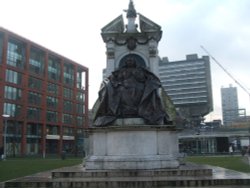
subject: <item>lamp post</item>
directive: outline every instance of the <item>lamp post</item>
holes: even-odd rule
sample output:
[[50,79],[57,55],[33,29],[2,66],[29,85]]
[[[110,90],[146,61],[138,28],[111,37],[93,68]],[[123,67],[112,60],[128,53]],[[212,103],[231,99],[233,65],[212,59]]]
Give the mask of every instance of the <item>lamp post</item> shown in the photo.
[[4,122],[4,152],[3,159],[6,160],[7,156],[7,118],[8,118],[11,116],[7,114],[4,114],[2,115],[5,121]]

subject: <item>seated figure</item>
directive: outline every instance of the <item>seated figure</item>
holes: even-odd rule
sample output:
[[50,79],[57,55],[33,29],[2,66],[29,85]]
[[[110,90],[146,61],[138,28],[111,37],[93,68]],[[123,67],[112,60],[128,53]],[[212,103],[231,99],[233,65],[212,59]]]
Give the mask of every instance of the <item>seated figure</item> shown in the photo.
[[166,111],[165,107],[160,94],[162,90],[160,80],[154,74],[138,64],[135,58],[131,57],[128,57],[122,67],[112,73],[107,79],[102,82],[101,88],[99,92],[99,97],[93,109],[94,109],[93,126],[110,126],[116,119],[125,118],[143,118],[145,125],[158,125],[169,124],[170,118]]

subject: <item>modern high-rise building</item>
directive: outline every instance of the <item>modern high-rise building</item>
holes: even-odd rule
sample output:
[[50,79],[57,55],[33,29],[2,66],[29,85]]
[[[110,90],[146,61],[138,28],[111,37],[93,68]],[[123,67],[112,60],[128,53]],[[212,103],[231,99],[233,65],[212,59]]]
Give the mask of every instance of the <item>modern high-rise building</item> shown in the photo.
[[229,87],[225,88],[222,87],[221,90],[221,98],[222,106],[223,124],[226,125],[231,125],[233,122],[238,120],[239,116],[238,96],[237,92],[237,88],[230,85]]
[[198,58],[197,54],[186,55],[186,60],[178,61],[173,61],[169,62],[167,58],[163,58],[159,64],[159,76],[161,80],[163,86],[166,91],[171,98],[174,104],[181,115],[189,120],[196,125],[199,124],[203,117],[213,110],[212,90],[211,83],[210,62],[208,56],[203,56],[202,58]]
[[3,150],[9,155],[38,155],[59,154],[63,151],[76,154],[83,151],[83,128],[88,126],[88,68],[60,55],[3,28],[0,28],[0,148],[7,147]]

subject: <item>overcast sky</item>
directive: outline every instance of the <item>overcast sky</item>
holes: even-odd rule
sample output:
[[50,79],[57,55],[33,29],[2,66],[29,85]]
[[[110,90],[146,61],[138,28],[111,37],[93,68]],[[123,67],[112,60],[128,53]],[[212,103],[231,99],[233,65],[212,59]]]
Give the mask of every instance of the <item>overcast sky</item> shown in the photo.
[[[163,35],[159,45],[159,53],[160,57],[168,57],[170,61],[184,60],[187,54],[197,53],[199,57],[207,55],[200,45],[204,46],[217,61],[239,82],[250,92],[250,86],[249,79],[250,71],[249,67],[250,59],[250,10],[250,0],[143,0],[134,0],[135,10],[161,26],[163,31]],[[91,108],[97,98],[98,89],[102,80],[102,70],[106,65],[105,46],[100,35],[102,26],[103,27],[119,15],[123,14],[123,10],[128,8],[129,0],[0,0],[0,26],[43,46],[89,68],[90,75],[89,79],[90,97],[89,106]],[[214,111],[207,117],[207,121],[221,117],[221,103],[220,90],[221,86],[228,87],[230,83],[238,88],[239,108],[247,108],[247,113],[250,114],[250,96],[242,89],[211,59],[211,67],[214,105]]]

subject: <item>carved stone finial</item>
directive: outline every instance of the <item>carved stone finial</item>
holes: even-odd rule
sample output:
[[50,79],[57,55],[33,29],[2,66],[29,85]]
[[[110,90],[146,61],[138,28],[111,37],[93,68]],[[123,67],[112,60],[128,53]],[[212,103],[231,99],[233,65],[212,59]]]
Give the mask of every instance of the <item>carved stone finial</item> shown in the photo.
[[134,7],[133,1],[131,0],[130,0],[128,10],[124,10],[126,13],[127,11],[127,16],[126,16],[128,20],[128,24],[126,26],[126,32],[130,33],[134,33],[138,32],[137,30],[137,26],[139,25],[135,24],[136,16],[137,18],[137,13]]
[[136,9],[135,11],[134,5],[132,0],[130,0],[129,5],[129,7],[127,11],[127,16],[125,17],[130,18],[136,18],[137,16]]

